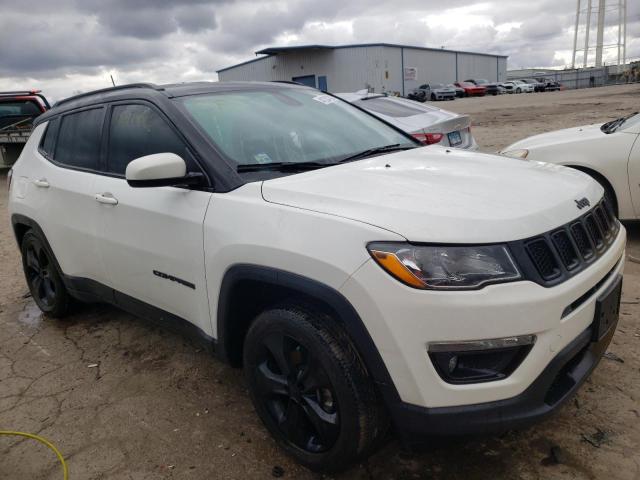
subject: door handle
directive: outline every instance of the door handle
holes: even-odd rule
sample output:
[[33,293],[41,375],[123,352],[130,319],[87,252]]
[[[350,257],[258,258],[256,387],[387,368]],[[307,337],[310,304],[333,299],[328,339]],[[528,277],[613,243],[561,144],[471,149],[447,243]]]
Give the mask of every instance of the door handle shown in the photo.
[[40,188],[49,188],[50,184],[49,183],[45,178],[41,178],[41,179],[33,181],[34,185]]
[[94,196],[95,200],[99,202],[100,203],[112,205],[117,205],[118,201],[112,194],[108,192],[103,192],[105,193],[99,193]]

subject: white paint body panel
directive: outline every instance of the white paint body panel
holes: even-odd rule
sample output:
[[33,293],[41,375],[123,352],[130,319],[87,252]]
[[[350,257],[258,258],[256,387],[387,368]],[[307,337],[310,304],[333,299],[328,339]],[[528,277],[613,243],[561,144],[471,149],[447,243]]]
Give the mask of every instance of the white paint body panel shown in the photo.
[[638,126],[625,130],[620,130],[610,134],[603,133],[600,129],[601,124],[559,130],[530,137],[519,141],[505,148],[503,152],[524,149],[529,151],[528,160],[546,162],[561,165],[586,168],[594,171],[602,176],[611,184],[616,196],[620,218],[626,220],[638,219],[640,214],[640,147]]
[[486,243],[523,239],[548,231],[577,217],[578,211],[573,200],[587,197],[593,205],[602,197],[603,189],[583,173],[548,164],[518,161],[509,158],[435,146],[428,146],[391,155],[387,155],[267,181],[263,189],[264,198],[270,202],[312,210],[380,226],[415,242]]

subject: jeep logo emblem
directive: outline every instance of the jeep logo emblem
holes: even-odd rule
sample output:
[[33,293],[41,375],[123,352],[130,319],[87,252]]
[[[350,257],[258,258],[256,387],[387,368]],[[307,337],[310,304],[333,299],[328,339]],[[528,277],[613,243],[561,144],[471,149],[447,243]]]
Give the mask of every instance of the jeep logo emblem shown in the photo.
[[578,208],[578,209],[582,209],[585,207],[591,206],[589,200],[585,197],[584,197],[578,200],[574,200]]

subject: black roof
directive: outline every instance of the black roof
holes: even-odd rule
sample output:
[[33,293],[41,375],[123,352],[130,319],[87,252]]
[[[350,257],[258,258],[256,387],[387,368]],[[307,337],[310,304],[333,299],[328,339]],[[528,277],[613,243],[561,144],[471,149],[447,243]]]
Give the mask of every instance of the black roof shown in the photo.
[[228,82],[195,82],[168,84],[138,83],[122,85],[83,93],[60,100],[49,111],[37,118],[37,123],[47,121],[50,117],[63,112],[111,101],[134,99],[173,98],[199,94],[227,91],[254,89],[258,87],[273,89],[278,88],[309,88],[295,83],[269,82],[249,82],[232,81]]

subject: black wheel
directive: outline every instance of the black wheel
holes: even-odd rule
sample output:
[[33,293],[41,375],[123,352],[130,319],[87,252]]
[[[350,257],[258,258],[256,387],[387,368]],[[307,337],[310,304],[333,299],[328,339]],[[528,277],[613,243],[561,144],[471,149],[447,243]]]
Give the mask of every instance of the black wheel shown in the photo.
[[432,101],[436,101],[437,99],[435,94],[433,92],[431,95],[431,99]]
[[517,88],[516,91],[516,93],[519,93],[517,94],[521,93],[521,89],[519,88]]
[[387,430],[387,420],[376,391],[347,336],[329,316],[294,306],[285,306],[260,313],[251,326],[244,342],[244,367],[251,398],[258,414],[279,445],[300,463],[315,471],[339,471],[371,452]]
[[68,314],[70,299],[55,263],[45,247],[43,242],[34,232],[30,231],[25,234],[21,244],[23,267],[27,283],[32,296],[39,308],[45,313],[53,317],[62,317]]

